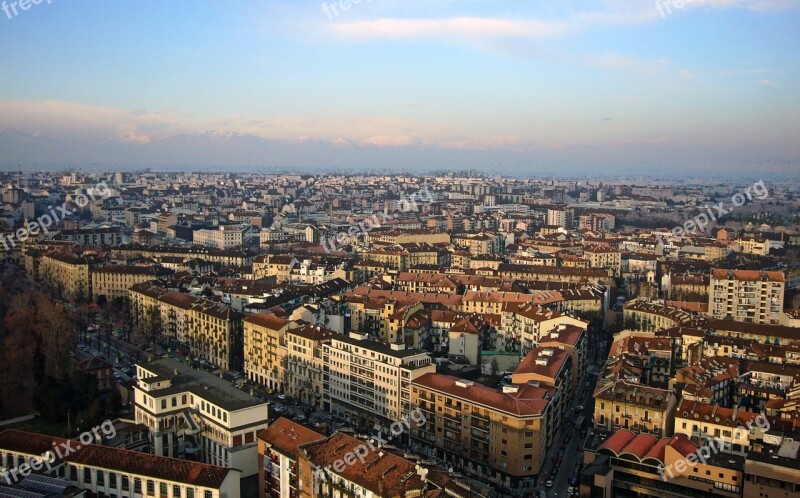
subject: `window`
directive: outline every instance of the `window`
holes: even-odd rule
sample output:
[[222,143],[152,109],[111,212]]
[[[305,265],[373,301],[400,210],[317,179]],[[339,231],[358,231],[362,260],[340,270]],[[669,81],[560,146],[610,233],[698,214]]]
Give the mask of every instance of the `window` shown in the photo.
[[102,471],[97,471],[97,484],[100,486],[104,486],[105,484],[105,477],[104,479],[105,473]]
[[181,496],[181,490],[180,486],[176,485],[173,485],[173,497],[176,498],[180,498]]
[[167,404],[166,399],[162,399],[161,402],[161,409],[165,409],[167,408]]
[[83,470],[83,481],[86,483],[91,483],[91,473],[90,469],[86,468],[84,469]]
[[117,475],[114,473],[109,473],[109,485],[112,489],[117,487]]
[[194,498],[194,490],[190,488],[187,488],[186,493],[186,498]]
[[151,496],[155,494],[155,485],[154,481],[150,480],[147,480],[146,482],[147,494]]
[[134,492],[139,493],[143,492],[142,491],[142,486],[141,479],[139,478],[135,478],[134,481]]
[[122,488],[123,491],[129,491],[129,478],[126,476],[121,476]]
[[207,490],[205,491],[204,492],[204,498],[212,498],[212,492]]

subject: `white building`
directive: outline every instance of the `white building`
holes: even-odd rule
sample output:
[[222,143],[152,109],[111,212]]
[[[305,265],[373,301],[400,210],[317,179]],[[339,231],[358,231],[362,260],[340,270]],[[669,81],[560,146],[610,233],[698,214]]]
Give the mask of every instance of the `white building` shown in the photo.
[[257,474],[257,434],[267,427],[268,410],[266,402],[251,396],[218,377],[203,370],[195,370],[184,364],[170,359],[159,359],[149,363],[137,365],[137,383],[134,387],[135,395],[135,420],[150,427],[152,451],[157,455],[198,460],[213,465],[241,470],[243,478]]
[[773,271],[738,270],[713,269],[709,286],[709,315],[716,319],[725,319],[729,317],[736,321],[761,324],[777,324],[781,323],[783,308],[785,281],[783,272]]
[[410,411],[410,382],[427,373],[435,373],[436,369],[431,358],[425,351],[417,349],[408,349],[402,344],[389,344],[368,340],[364,334],[351,333],[349,337],[339,336],[332,338],[330,345],[324,346],[324,354],[329,367],[329,383],[324,392],[330,396],[331,412],[364,425],[380,420],[394,422],[399,420]]
[[195,230],[193,233],[193,242],[197,244],[222,249],[228,249],[242,246],[247,228],[242,225],[224,225],[215,230],[207,229]]

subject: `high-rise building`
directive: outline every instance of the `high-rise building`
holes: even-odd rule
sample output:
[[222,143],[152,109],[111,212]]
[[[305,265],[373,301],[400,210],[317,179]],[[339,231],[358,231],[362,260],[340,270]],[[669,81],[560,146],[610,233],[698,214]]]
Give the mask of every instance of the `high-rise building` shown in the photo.
[[783,272],[771,271],[739,270],[713,269],[709,287],[709,315],[716,319],[725,319],[729,318],[737,321],[761,324],[780,324],[784,298],[785,281]]

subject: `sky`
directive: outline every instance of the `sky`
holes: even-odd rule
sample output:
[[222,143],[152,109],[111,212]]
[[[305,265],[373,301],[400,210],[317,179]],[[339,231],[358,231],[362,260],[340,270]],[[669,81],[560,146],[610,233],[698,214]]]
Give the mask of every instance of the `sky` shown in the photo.
[[0,168],[88,167],[176,169],[398,171],[475,169],[498,175],[671,175],[726,176],[756,171],[792,175],[800,170],[800,0],[560,0],[540,1],[458,0],[216,1],[40,0],[23,11],[18,1],[7,0],[0,4]]

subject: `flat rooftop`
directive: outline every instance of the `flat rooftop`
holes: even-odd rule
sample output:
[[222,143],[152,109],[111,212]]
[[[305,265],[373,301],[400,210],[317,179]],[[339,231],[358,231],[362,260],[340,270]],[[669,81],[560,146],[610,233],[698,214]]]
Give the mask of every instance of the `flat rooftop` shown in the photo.
[[204,370],[196,370],[187,365],[168,358],[161,358],[153,361],[138,364],[143,368],[156,375],[157,379],[140,379],[140,381],[149,382],[160,379],[166,379],[171,381],[171,387],[155,391],[151,394],[159,397],[186,392],[190,392],[217,406],[229,411],[236,411],[267,403],[233,386],[228,382]]

